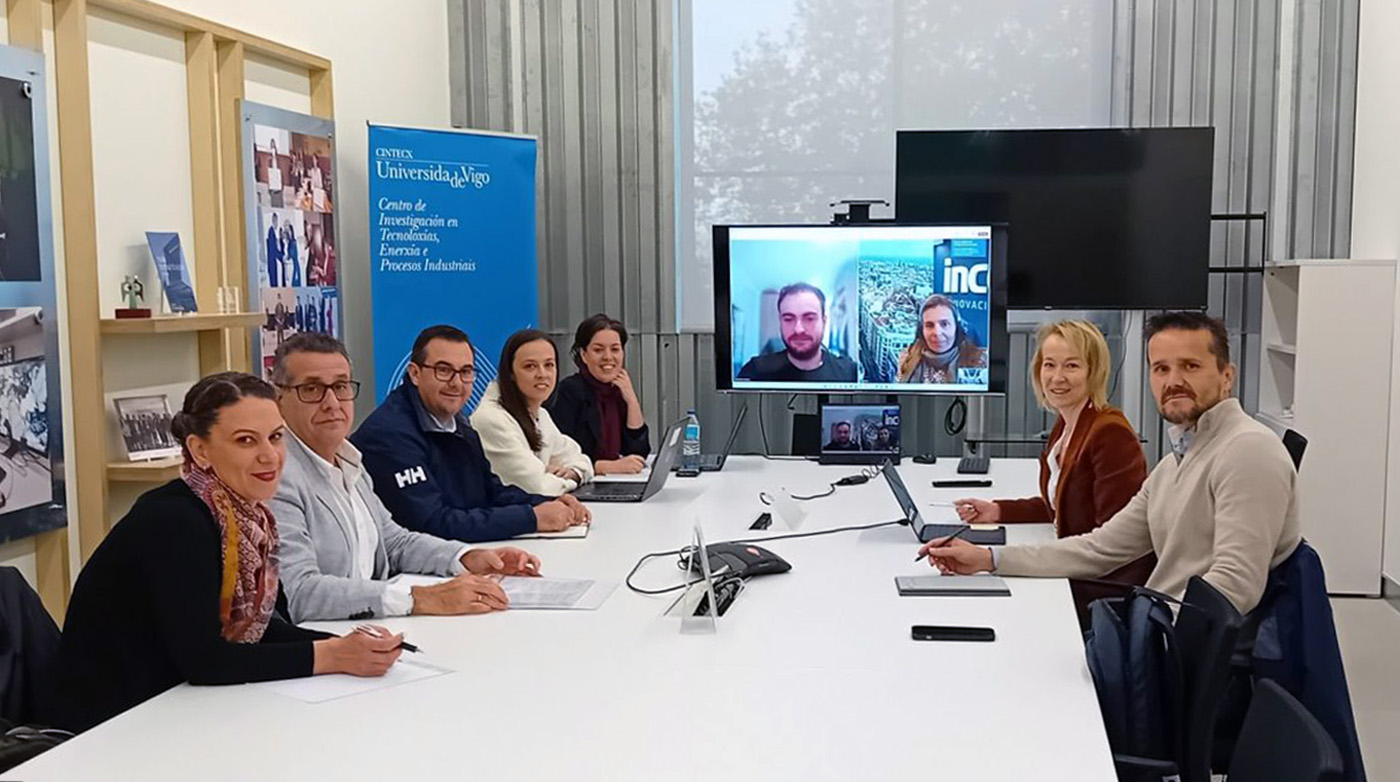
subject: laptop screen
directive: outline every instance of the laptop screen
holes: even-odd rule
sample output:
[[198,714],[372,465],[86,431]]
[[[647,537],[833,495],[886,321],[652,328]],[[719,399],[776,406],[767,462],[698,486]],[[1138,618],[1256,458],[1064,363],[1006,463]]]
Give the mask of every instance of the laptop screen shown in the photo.
[[867,454],[884,454],[892,457],[900,454],[900,409],[898,405],[888,404],[871,405],[826,405],[821,407],[822,444],[820,453],[827,455],[855,452]]
[[891,462],[886,462],[882,470],[884,476],[903,514],[910,524],[916,536],[921,536],[924,522],[916,504],[910,495],[896,467]]

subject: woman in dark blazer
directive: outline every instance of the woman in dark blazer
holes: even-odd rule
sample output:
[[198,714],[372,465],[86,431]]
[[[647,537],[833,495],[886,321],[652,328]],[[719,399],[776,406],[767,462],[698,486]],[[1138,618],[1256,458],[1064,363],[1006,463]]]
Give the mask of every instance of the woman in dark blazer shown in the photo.
[[571,353],[579,372],[561,381],[553,398],[546,406],[554,422],[561,432],[576,441],[587,456],[593,460],[596,474],[635,474],[644,469],[650,449],[648,429],[637,397],[625,365],[625,347],[629,337],[623,324],[602,313],[584,319],[577,329]]
[[184,448],[183,477],[142,495],[96,550],[76,580],[53,670],[54,679],[45,722],[80,732],[180,684],[233,684],[337,672],[368,676],[383,675],[398,657],[401,638],[379,629],[380,637],[355,632],[343,637],[298,628],[282,620],[274,610],[279,598],[276,524],[264,503],[274,494],[284,461],[283,424],[271,385],[250,375],[228,372],[205,377],[189,391],[171,429]]
[[[996,500],[966,499],[956,501],[959,516],[968,523],[1053,522],[1060,538],[1088,533],[1120,511],[1139,490],[1147,475],[1146,462],[1135,431],[1121,412],[1107,404],[1110,355],[1105,338],[1095,325],[1086,321],[1063,321],[1042,326],[1037,336],[1038,348],[1029,367],[1033,389],[1041,405],[1059,414],[1040,459],[1040,497]],[[1156,563],[1155,556],[1150,554],[1099,578],[1125,584],[1144,584]],[[1087,604],[1098,597],[1121,595],[1123,590],[1074,581],[1070,582],[1081,624],[1087,624]]]

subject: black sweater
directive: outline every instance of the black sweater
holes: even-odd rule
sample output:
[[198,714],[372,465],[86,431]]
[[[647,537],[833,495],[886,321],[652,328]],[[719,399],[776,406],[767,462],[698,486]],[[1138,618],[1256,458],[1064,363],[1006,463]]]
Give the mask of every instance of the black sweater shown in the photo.
[[[601,417],[598,411],[595,393],[581,374],[576,373],[559,382],[554,396],[547,405],[550,416],[561,432],[575,440],[585,454],[595,461],[599,459],[599,442],[601,438]],[[645,458],[650,452],[648,428],[645,423],[637,430],[626,427],[625,410],[623,414],[620,456],[635,455]]]
[[179,479],[141,495],[129,513],[113,527],[79,575],[70,601],[55,668],[47,724],[80,732],[184,682],[195,684],[230,684],[307,676],[313,673],[313,641],[329,635],[292,626],[274,615],[260,644],[229,643],[222,638],[218,607],[222,568],[218,527],[206,505]]

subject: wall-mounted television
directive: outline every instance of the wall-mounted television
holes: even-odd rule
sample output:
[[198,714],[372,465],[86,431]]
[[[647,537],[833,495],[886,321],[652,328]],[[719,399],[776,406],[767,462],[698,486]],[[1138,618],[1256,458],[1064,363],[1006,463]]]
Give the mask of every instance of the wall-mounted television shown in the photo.
[[896,221],[904,224],[925,221],[1006,222],[1015,240],[1015,251],[1008,257],[1007,302],[1012,309],[1199,309],[1207,306],[1213,151],[1213,128],[1114,128],[1049,130],[898,131],[896,142]]
[[713,226],[717,385],[720,390],[793,393],[980,394],[1005,392],[1007,343],[1003,297],[1008,235],[1004,226],[988,224],[725,225]]

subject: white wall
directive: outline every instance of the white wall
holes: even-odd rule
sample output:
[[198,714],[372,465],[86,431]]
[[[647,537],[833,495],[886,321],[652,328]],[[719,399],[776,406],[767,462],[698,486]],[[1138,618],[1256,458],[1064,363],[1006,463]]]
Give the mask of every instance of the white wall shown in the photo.
[[[450,108],[447,3],[442,0],[294,0],[162,0],[163,4],[327,58],[333,66],[337,152],[339,231],[346,338],[359,375],[372,378],[372,344],[369,310],[367,139],[366,122],[450,128]],[[300,95],[297,81],[259,62],[246,65],[247,98],[299,111],[308,111],[309,101]]]
[[[294,0],[162,0],[162,4],[324,57],[332,61],[337,126],[338,226],[347,341],[359,371],[369,378],[372,371],[368,273],[366,121],[447,128],[450,124],[447,9],[443,0]],[[94,12],[89,27],[100,299],[104,313],[119,305],[121,277],[139,271],[149,284],[147,303],[156,308],[159,294],[144,243],[145,230],[179,230],[194,272],[183,36],[168,30],[104,12]],[[161,341],[104,340],[104,371],[109,391],[193,377],[198,353],[192,337],[177,336]],[[244,66],[248,99],[306,113],[310,107],[307,75],[252,56]],[[53,92],[50,88],[51,179],[54,191],[55,249],[61,321],[66,323],[61,206]],[[0,565],[15,565],[32,581],[35,572],[33,541],[24,540],[0,547]],[[52,11],[46,3],[46,48],[52,85]],[[71,378],[65,373],[64,406],[71,421]],[[126,505],[130,494],[113,485],[113,504]],[[76,534],[69,537],[76,563]],[[69,508],[75,507],[70,480]]]
[[[1361,4],[1351,258],[1400,258],[1400,146],[1395,143],[1400,130],[1400,48],[1393,43],[1400,38],[1400,4],[1389,0],[1364,0]],[[1400,582],[1400,316],[1392,346],[1393,353],[1385,536],[1384,541],[1383,572],[1393,581]],[[1397,313],[1400,313],[1400,283],[1397,287]]]

